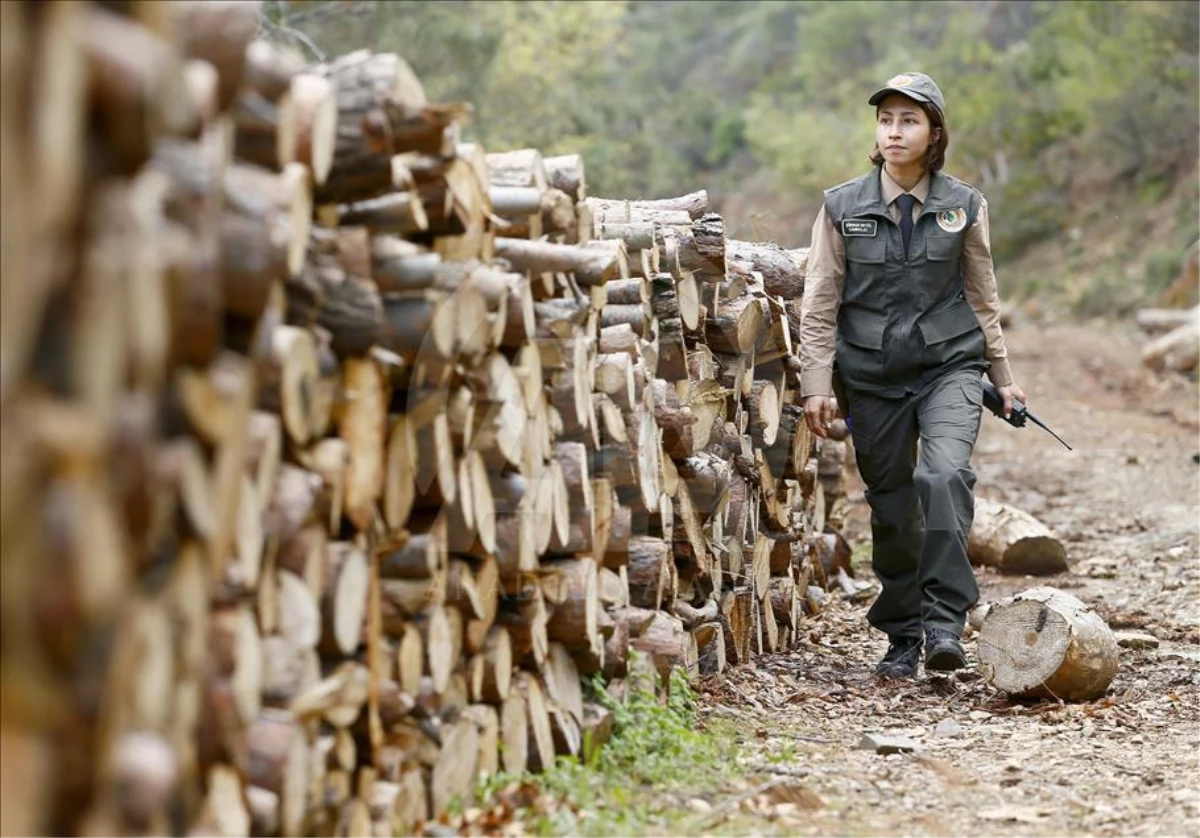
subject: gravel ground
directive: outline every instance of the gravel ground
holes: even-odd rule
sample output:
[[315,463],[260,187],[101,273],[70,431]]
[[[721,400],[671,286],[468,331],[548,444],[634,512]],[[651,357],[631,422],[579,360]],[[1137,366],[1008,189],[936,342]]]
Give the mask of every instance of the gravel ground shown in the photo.
[[[1052,578],[1008,577],[979,570],[982,601],[987,603],[1040,584],[1056,586],[1091,604],[1115,629],[1145,631],[1159,640],[1157,648],[1121,650],[1120,666],[1109,692],[1097,701],[1075,704],[1011,699],[985,684],[973,668],[949,676],[923,676],[913,683],[877,683],[870,674],[887,641],[865,625],[866,604],[849,604],[831,594],[829,609],[809,621],[809,633],[795,649],[742,666],[700,684],[704,715],[733,717],[744,734],[746,782],[693,808],[714,808],[705,830],[808,835],[1200,835],[1200,468],[1193,458],[1200,450],[1196,383],[1179,377],[1159,378],[1140,368],[1140,336],[1119,329],[1079,327],[1009,329],[1008,340],[1015,372],[1030,398],[1031,409],[1076,447],[1069,452],[1034,427],[1016,430],[987,415],[975,458],[979,496],[1012,504],[1038,517],[1066,542],[1070,571]],[[858,547],[870,541],[861,486],[852,486],[846,536]],[[905,751],[882,755],[860,745],[868,733],[904,738]],[[975,644],[968,633],[968,656],[975,662]]]

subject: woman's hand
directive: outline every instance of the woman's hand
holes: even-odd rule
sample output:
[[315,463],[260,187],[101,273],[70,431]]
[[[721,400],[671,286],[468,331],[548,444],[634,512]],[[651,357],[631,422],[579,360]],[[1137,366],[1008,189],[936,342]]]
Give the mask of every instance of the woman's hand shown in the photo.
[[[1022,389],[1015,382],[1010,385],[1002,387],[997,387],[997,393],[1003,398],[1003,414],[1006,419],[1010,417],[1015,399],[1027,407],[1029,402]],[[807,402],[805,408],[807,415]]]
[[820,438],[827,438],[829,425],[834,420],[834,399],[828,396],[811,396],[804,399],[803,407],[806,422],[811,431]]

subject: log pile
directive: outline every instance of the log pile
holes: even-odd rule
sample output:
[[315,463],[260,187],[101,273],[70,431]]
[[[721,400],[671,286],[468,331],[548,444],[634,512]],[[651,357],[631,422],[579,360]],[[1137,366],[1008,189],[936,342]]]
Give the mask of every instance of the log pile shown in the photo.
[[460,137],[470,107],[430,103],[418,78],[399,56],[358,51],[316,67],[254,36],[258,3],[179,2],[168,4],[2,4],[3,350],[0,368],[3,711],[0,715],[0,833],[283,835],[408,833],[468,795],[483,775],[540,769],[601,740],[612,719],[584,698],[581,678],[600,672],[618,696],[624,679],[679,668],[706,674],[789,645],[817,600],[808,594],[824,521],[821,470],[785,360],[795,354],[804,253],[729,239],[702,191],[656,202],[589,198],[583,159],[524,149],[490,152]]

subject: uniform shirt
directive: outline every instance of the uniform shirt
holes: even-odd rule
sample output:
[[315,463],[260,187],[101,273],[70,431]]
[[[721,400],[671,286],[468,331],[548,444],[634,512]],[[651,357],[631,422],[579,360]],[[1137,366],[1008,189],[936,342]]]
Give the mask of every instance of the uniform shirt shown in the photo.
[[[835,354],[836,320],[843,293],[845,273],[845,242],[822,206],[814,223],[808,259],[801,318],[801,391],[803,396],[832,395],[832,370]],[[986,342],[986,358],[992,363],[987,375],[997,387],[1013,384],[1000,322],[1000,305],[991,252],[987,201],[983,199],[975,221],[966,231],[962,254],[962,267],[965,297],[980,323]],[[905,190],[881,168],[881,191],[893,220],[899,222],[899,209],[894,202]],[[914,223],[928,197],[930,180],[928,172],[910,192],[916,200],[913,210]]]

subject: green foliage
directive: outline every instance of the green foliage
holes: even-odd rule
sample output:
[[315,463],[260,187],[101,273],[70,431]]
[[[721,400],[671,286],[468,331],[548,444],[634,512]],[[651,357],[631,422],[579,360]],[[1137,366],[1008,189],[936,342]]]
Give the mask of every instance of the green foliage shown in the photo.
[[[665,700],[648,691],[632,692],[623,703],[613,700],[597,677],[588,682],[588,696],[609,709],[614,715],[614,735],[607,745],[594,751],[588,764],[575,757],[560,757],[554,769],[527,778],[553,801],[551,805],[517,814],[537,835],[576,835],[580,836],[637,835],[663,831],[672,816],[678,817],[678,801],[671,801],[672,793],[693,796],[706,788],[714,789],[730,776],[732,739],[700,728],[697,723],[697,698],[681,669],[672,672]],[[480,800],[488,800],[516,778],[503,775],[491,779],[478,793]]]
[[[947,97],[950,146],[946,170],[981,187],[992,206],[994,254],[1001,263],[1062,234],[1097,190],[1118,191],[1191,175],[1197,159],[1200,112],[1200,4],[1167,0],[1026,0],[998,3],[987,0],[863,2],[677,2],[670,0],[375,2],[268,0],[268,13],[281,32],[298,31],[329,56],[357,48],[397,51],[410,62],[435,101],[469,101],[477,108],[467,136],[495,149],[535,146],[548,153],[583,153],[593,194],[656,198],[705,187],[735,235],[750,226],[750,207],[727,213],[722,199],[754,184],[753,211],[778,220],[759,234],[796,246],[804,245],[823,189],[865,172],[873,136],[868,94],[897,71],[921,69],[938,79]],[[1194,231],[1200,221],[1194,206],[1182,225]]]

